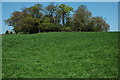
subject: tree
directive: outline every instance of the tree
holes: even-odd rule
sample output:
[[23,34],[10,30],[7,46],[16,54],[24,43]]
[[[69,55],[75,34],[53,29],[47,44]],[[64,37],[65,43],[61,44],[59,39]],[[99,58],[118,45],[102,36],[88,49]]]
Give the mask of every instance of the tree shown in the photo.
[[8,26],[12,26],[15,28],[13,30],[17,33],[21,32],[26,33],[35,33],[39,32],[39,29],[38,24],[40,24],[40,21],[43,15],[42,12],[43,11],[42,6],[41,4],[37,4],[29,8],[25,8],[20,12],[21,11],[16,11],[12,13],[12,15],[9,19],[5,20],[6,24],[10,25]]
[[[55,3],[52,3],[46,7],[47,12],[46,10],[47,14],[45,16],[50,19],[50,23],[49,28],[50,30],[48,31],[60,31],[60,20],[61,16],[58,4],[56,5],[53,4]],[[49,22],[48,21],[48,23],[49,23]]]
[[48,16],[49,14],[52,18],[54,14],[56,9],[56,6],[54,6],[54,3],[52,3],[46,7],[47,13]]
[[110,26],[108,25],[102,17],[92,17],[92,22],[93,30],[96,31],[108,31]]
[[62,25],[66,24],[65,23],[65,19],[69,14],[71,10],[72,12],[73,8],[68,6],[64,4],[60,4],[62,5],[59,5],[59,10],[60,8],[59,12],[61,13],[62,19]]
[[[31,26],[36,26],[34,28],[35,31],[32,31],[34,33],[34,32],[36,33],[36,32],[40,32],[40,27],[39,24],[41,24],[41,20],[44,14],[43,13],[44,12],[44,8],[42,4],[35,4],[35,5],[29,8],[25,8],[22,10],[23,13],[30,14],[31,16],[29,16],[28,20],[29,20],[29,18],[33,18],[33,21],[36,21],[31,23],[33,23]],[[33,27],[31,27],[33,29]],[[31,31],[30,31],[31,34]],[[33,16],[31,17],[31,16]],[[29,22],[28,23],[29,23]],[[30,27],[30,26],[29,26]],[[27,28],[28,29],[28,28]],[[37,30],[38,30],[38,31]]]
[[92,13],[88,11],[85,5],[80,5],[76,11],[75,12],[73,17],[74,19],[74,26],[76,27],[77,31],[86,31],[86,28],[88,24],[88,22],[90,19]]
[[14,11],[16,12],[13,12],[11,17],[6,20],[5,21],[6,24],[8,24],[8,26],[13,26],[16,33],[20,32],[21,27],[18,27],[18,23],[22,20],[23,20],[23,19],[25,15],[22,15],[24,14],[19,11]]
[[47,14],[50,19],[52,24],[53,22],[54,24],[54,19],[56,8],[56,6],[54,6],[54,3],[52,3],[46,7],[46,16]]
[[36,4],[33,6],[28,8],[24,8],[22,9],[22,13],[31,14],[33,17],[40,18],[43,16],[43,12],[44,10],[42,4]]
[[15,33],[25,33],[23,34],[30,33],[28,34],[44,32],[59,31],[64,31],[68,32],[73,31],[108,31],[110,26],[107,24],[105,20],[101,17],[92,17],[92,13],[88,11],[87,7],[84,5],[80,5],[77,10],[75,10],[73,15],[69,15],[71,14],[69,13],[73,11],[73,8],[64,4],[56,5],[55,6],[52,2],[51,4],[45,7],[41,4],[36,4],[33,6],[27,8],[23,8],[21,11],[17,11],[13,12],[11,17],[6,20],[5,21],[6,24],[8,24],[8,26],[13,26],[13,29]]
[[61,19],[61,12],[60,14],[61,11],[59,9],[58,3],[55,8],[54,17],[54,24],[60,25]]
[[50,29],[50,25],[53,23],[50,22],[50,18],[46,16],[44,16],[42,20],[42,21],[41,25],[38,26],[42,27],[40,28],[44,30],[42,31],[48,32]]

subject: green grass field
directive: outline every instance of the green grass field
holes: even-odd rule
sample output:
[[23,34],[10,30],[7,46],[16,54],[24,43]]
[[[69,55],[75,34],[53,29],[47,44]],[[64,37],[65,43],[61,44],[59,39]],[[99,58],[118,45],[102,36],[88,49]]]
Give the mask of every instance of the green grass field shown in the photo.
[[3,35],[2,39],[3,47],[2,46],[3,71],[2,76],[3,74],[3,78],[117,78],[118,72],[118,33],[116,32],[52,32],[48,33],[30,34],[19,34],[7,35]]

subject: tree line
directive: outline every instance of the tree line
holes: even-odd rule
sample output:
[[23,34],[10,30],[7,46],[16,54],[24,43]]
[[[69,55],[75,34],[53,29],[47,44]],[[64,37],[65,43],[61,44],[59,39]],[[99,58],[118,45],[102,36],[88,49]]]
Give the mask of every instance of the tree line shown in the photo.
[[15,33],[28,33],[28,34],[44,32],[52,32],[65,31],[67,32],[76,31],[92,32],[97,31],[95,32],[102,31],[108,31],[110,26],[106,22],[104,18],[97,16],[99,17],[92,17],[92,13],[89,11],[85,5],[81,5],[75,10],[71,7],[64,4],[60,4],[55,5],[54,3],[50,3],[49,5],[45,7],[41,4],[36,4],[33,6],[26,8],[24,8],[20,11],[15,11],[13,12],[11,17],[6,20],[5,19],[5,23],[9,26],[13,26],[13,29]]

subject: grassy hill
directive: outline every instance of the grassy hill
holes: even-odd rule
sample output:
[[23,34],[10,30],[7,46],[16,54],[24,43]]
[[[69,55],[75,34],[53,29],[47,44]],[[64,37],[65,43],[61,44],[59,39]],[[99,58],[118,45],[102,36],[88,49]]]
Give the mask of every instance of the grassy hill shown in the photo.
[[50,33],[30,34],[19,34],[7,35],[3,35],[3,50],[2,54],[3,62],[3,78],[116,78],[118,74],[118,46],[118,33],[116,32],[50,32]]

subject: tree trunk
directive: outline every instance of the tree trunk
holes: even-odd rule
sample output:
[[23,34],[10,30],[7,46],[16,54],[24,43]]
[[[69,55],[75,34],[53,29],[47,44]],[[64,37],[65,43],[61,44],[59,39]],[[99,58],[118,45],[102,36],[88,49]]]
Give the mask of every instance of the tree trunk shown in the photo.
[[40,27],[38,27],[39,32],[38,30],[39,34],[40,32]]
[[64,16],[65,18],[64,14],[65,15],[63,12],[62,19],[62,23],[64,26],[65,21],[64,23]]

